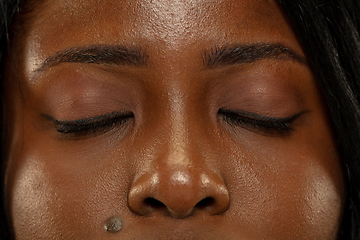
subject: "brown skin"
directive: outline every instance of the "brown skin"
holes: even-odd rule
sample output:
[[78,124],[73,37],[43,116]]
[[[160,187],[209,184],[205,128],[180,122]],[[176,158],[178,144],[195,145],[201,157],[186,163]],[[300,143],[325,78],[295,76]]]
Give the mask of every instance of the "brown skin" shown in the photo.
[[[207,68],[203,66],[204,51],[218,47],[264,42],[283,45],[305,58],[299,42],[276,2],[263,0],[185,1],[132,0],[124,1],[102,0],[58,0],[46,2],[31,12],[24,32],[19,31],[12,55],[5,69],[5,92],[7,111],[11,124],[5,187],[9,218],[12,223],[16,239],[302,239],[337,239],[339,231],[345,196],[341,163],[335,145],[331,127],[311,70],[307,64],[282,55],[248,63],[224,65]],[[147,63],[140,66],[128,65],[79,63],[61,63],[35,71],[49,57],[59,51],[75,47],[119,45],[145,50],[147,55]],[[123,110],[134,114],[122,124],[118,123],[101,129],[75,134],[58,132],[54,122],[44,115],[60,120],[85,119]],[[238,125],[226,120],[219,109],[224,109],[250,112],[271,117],[284,118],[303,113],[290,124],[293,130],[279,131],[242,123]],[[123,220],[123,228],[117,233],[108,233],[103,226],[111,216],[120,216]]]

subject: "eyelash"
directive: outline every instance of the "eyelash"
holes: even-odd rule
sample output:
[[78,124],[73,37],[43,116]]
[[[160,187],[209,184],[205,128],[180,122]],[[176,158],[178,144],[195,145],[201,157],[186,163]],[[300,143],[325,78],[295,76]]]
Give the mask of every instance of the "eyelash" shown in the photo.
[[106,114],[99,116],[83,119],[74,120],[70,121],[58,120],[49,116],[45,116],[55,123],[55,128],[59,133],[66,134],[81,135],[83,136],[96,133],[103,132],[113,128],[116,125],[122,125],[134,117],[133,112],[113,112],[115,113]]
[[[240,127],[255,132],[259,132],[263,134],[281,134],[288,133],[294,130],[292,124],[296,119],[305,113],[305,111],[290,117],[282,118],[276,118],[243,111],[232,110],[221,108],[218,112],[226,122],[234,126]],[[115,113],[106,114],[99,116],[89,118],[70,121],[57,120],[49,116],[44,116],[46,117],[55,123],[55,128],[59,133],[66,134],[81,135],[83,136],[100,132],[104,132],[112,128],[116,125],[122,125],[134,117],[133,112],[113,112]]]
[[218,114],[221,115],[224,120],[231,125],[238,127],[241,127],[248,130],[265,135],[274,134],[280,134],[278,135],[289,133],[294,130],[292,126],[294,121],[306,112],[304,111],[290,117],[283,118],[279,118],[271,117],[244,111],[229,110],[223,108],[219,110]]

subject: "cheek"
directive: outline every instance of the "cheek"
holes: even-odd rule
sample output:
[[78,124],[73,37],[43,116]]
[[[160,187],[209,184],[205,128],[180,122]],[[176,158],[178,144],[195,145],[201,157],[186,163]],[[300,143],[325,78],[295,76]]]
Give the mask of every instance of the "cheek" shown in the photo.
[[[7,170],[7,180],[6,184],[8,204],[12,223],[17,239],[54,239],[61,235],[66,239],[102,239],[105,232],[104,225],[109,216],[113,215],[122,208],[127,209],[126,194],[121,194],[129,187],[128,166],[121,166],[122,154],[115,150],[111,151],[112,145],[108,145],[108,149],[101,149],[93,145],[85,147],[77,151],[73,151],[70,147],[64,147],[38,135],[27,138],[26,131],[24,144],[13,144],[19,147],[13,150],[9,162],[9,166]],[[108,152],[118,152],[116,156],[105,154]],[[108,166],[115,166],[116,161],[116,167],[112,168]]]
[[229,151],[233,153],[226,166],[229,188],[233,210],[228,212],[239,222],[245,222],[250,228],[254,228],[265,235],[277,239],[296,239],[336,239],[344,203],[345,189],[340,161],[330,136],[318,134],[322,137],[311,135],[310,138],[301,136],[295,141],[283,142],[279,144],[278,140],[242,142],[242,148],[234,144]]

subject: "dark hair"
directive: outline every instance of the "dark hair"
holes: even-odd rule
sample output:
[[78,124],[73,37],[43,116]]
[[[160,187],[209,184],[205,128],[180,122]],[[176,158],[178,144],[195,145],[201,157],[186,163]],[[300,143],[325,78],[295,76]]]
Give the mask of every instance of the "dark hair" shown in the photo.
[[[321,90],[331,118],[340,155],[343,163],[347,186],[347,196],[341,231],[341,239],[360,239],[360,107],[359,103],[360,97],[360,40],[359,36],[360,22],[360,4],[358,0],[278,0],[291,22],[305,51],[317,80],[318,85]],[[9,42],[9,26],[14,16],[19,10],[21,0],[0,0],[0,65],[3,66],[3,57]],[[6,225],[4,199],[1,197],[0,220],[0,239],[8,239],[7,231],[10,227]],[[0,191],[4,193],[3,176],[0,180]],[[1,103],[0,108],[1,120],[3,120],[3,106]],[[0,69],[0,81],[2,75]],[[0,147],[5,145],[3,141]],[[2,163],[5,161],[0,159]]]
[[[2,83],[4,55],[7,49],[9,41],[9,30],[11,22],[14,16],[19,12],[20,2],[22,0],[0,0],[0,67],[0,82],[1,80],[0,89],[2,93]],[[0,96],[0,137],[1,141],[0,148],[0,165],[2,169],[0,169],[0,192],[1,190],[0,197],[0,240],[5,240],[10,239],[10,235],[9,231],[10,227],[7,222],[5,201],[4,194],[4,183],[5,167],[3,167],[5,164],[3,153],[3,148],[5,143],[4,140],[3,132],[5,128],[4,125],[5,119],[3,101],[1,93]]]
[[279,0],[290,19],[304,49],[323,95],[325,101],[327,105],[332,122],[338,147],[345,171],[347,186],[347,200],[344,213],[341,234],[341,239],[360,239],[360,108],[359,104],[360,96],[360,41],[359,37],[360,17],[359,1],[355,0]]

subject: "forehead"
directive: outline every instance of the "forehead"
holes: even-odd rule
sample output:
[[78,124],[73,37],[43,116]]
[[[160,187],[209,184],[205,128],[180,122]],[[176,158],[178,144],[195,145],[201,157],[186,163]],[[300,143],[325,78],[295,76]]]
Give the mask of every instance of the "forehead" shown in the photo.
[[148,49],[154,48],[156,52],[165,50],[164,54],[174,51],[185,53],[197,49],[201,49],[219,45],[258,42],[283,43],[296,51],[301,51],[297,41],[279,6],[275,1],[263,0],[232,0],[214,1],[194,0],[190,1],[184,0],[130,0],[126,1],[100,0],[59,0],[57,1],[47,1],[40,7],[36,9],[33,15],[32,23],[26,35],[25,51],[32,54],[24,59],[28,59],[27,70],[32,69],[48,56],[60,50],[83,45],[106,44],[139,45]]
[[[267,29],[271,28],[272,32],[277,28],[283,28],[283,20],[277,2],[266,0],[232,0],[212,1],[194,0],[190,1],[184,0],[132,0],[128,1],[92,0],[88,1],[80,0],[68,1],[70,0],[59,0],[57,1],[47,1],[42,8],[39,8],[40,14],[37,15],[37,23],[42,27],[46,27],[46,25],[66,27],[68,30],[89,27],[88,33],[97,30],[101,32],[101,29],[95,29],[100,24],[107,23],[113,26],[112,30],[119,33],[124,34],[124,26],[131,27],[133,31],[126,34],[134,37],[151,38],[157,37],[158,38],[172,40],[182,38],[188,38],[193,35],[208,36],[215,33],[217,38],[224,37],[223,33],[219,37],[219,32],[226,30],[230,30],[235,31],[240,28],[244,31],[249,31],[253,25],[259,24],[263,26],[262,32],[268,33]],[[198,30],[202,29],[207,31],[195,33],[196,28]],[[263,24],[266,19],[266,26]]]

